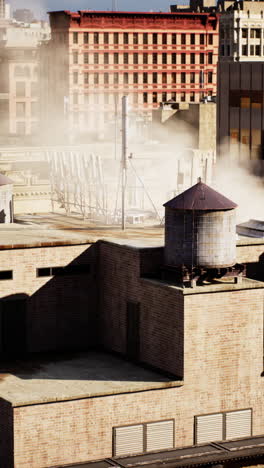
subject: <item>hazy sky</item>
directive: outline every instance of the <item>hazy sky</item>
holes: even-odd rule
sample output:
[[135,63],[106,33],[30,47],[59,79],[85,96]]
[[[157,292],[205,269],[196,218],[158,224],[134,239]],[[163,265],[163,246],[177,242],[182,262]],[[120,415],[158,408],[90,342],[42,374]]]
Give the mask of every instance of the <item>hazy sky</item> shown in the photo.
[[[112,9],[112,0],[9,0],[13,9],[20,8],[28,8],[34,11],[34,12],[37,17],[44,15],[45,11],[69,9],[75,11],[79,9],[92,9],[103,10]],[[168,11],[170,4],[176,3],[176,1],[152,0],[118,0],[118,10],[126,10],[143,11],[158,10]]]

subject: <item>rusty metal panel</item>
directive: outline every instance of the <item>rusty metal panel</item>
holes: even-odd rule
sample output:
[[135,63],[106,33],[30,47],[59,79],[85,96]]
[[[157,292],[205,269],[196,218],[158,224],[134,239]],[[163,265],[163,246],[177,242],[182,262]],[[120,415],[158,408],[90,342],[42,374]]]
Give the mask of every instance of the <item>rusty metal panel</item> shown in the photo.
[[113,448],[114,456],[130,455],[134,454],[138,454],[143,452],[143,424],[139,425],[129,426],[124,427],[114,428],[114,433]]
[[252,432],[252,412],[251,408],[246,410],[237,411],[226,413],[225,417],[226,419],[226,439],[231,439],[247,437],[251,436]]
[[202,444],[215,441],[219,441],[223,440],[223,416],[222,412],[217,414],[208,415],[200,416],[195,417],[195,444]]
[[174,420],[169,420],[171,421],[166,421],[150,423],[146,424],[146,448],[147,452],[168,449],[174,448]]

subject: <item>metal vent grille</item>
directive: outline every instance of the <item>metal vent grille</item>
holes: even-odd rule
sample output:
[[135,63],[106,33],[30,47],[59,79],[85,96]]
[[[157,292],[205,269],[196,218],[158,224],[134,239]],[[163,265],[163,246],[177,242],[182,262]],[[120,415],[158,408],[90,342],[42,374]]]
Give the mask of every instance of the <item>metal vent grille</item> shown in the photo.
[[201,416],[196,417],[196,432],[195,443],[198,444],[206,443],[214,441],[221,441],[223,438],[223,415],[221,414],[217,414]]
[[252,428],[252,413],[251,409],[246,410],[238,411],[226,413],[226,439],[241,438],[251,436]]
[[161,422],[149,423],[146,426],[146,448],[147,452],[166,449],[170,449],[174,447],[174,421],[165,421]]
[[114,428],[114,456],[118,456],[142,453],[143,451],[143,425],[137,425],[133,426]]

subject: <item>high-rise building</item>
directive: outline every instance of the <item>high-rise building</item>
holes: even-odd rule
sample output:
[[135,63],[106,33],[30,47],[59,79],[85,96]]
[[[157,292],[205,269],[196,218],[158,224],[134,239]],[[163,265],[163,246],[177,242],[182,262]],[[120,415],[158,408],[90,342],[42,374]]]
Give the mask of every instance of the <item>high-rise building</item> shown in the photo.
[[46,81],[43,100],[44,104],[44,117],[49,125],[52,114],[56,122],[62,122],[62,127],[80,132],[97,131],[107,123],[113,121],[118,102],[123,94],[129,94],[130,108],[143,115],[146,120],[151,118],[152,110],[158,107],[159,103],[171,99],[177,102],[198,102],[204,97],[216,93],[216,67],[218,56],[218,20],[216,15],[208,13],[146,13],[124,12],[103,12],[86,10],[75,13],[67,11],[50,13],[52,36],[50,44],[43,52],[43,75]]
[[219,56],[220,61],[233,61],[246,62],[250,61],[257,62],[262,62],[264,59],[264,1],[246,1],[240,0],[235,2],[225,10],[220,16],[219,32],[220,36],[219,41],[220,45]]
[[32,23],[30,22],[34,21],[34,15],[32,11],[28,9],[18,9],[14,11],[13,16],[15,20],[26,23]]
[[0,19],[5,19],[5,0],[0,0]]

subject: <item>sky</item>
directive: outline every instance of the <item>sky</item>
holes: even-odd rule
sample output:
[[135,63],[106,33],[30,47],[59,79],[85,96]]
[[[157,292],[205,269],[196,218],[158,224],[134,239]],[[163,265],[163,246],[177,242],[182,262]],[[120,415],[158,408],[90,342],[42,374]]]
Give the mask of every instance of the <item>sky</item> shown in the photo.
[[[43,17],[46,11],[58,10],[62,10],[66,9],[75,11],[81,9],[87,9],[108,10],[112,9],[112,0],[7,0],[11,5],[12,9],[21,8],[27,8],[34,11],[36,18]],[[152,10],[157,11],[168,11],[171,3],[172,4],[176,3],[176,1],[156,0],[117,0],[119,10],[148,11]]]

